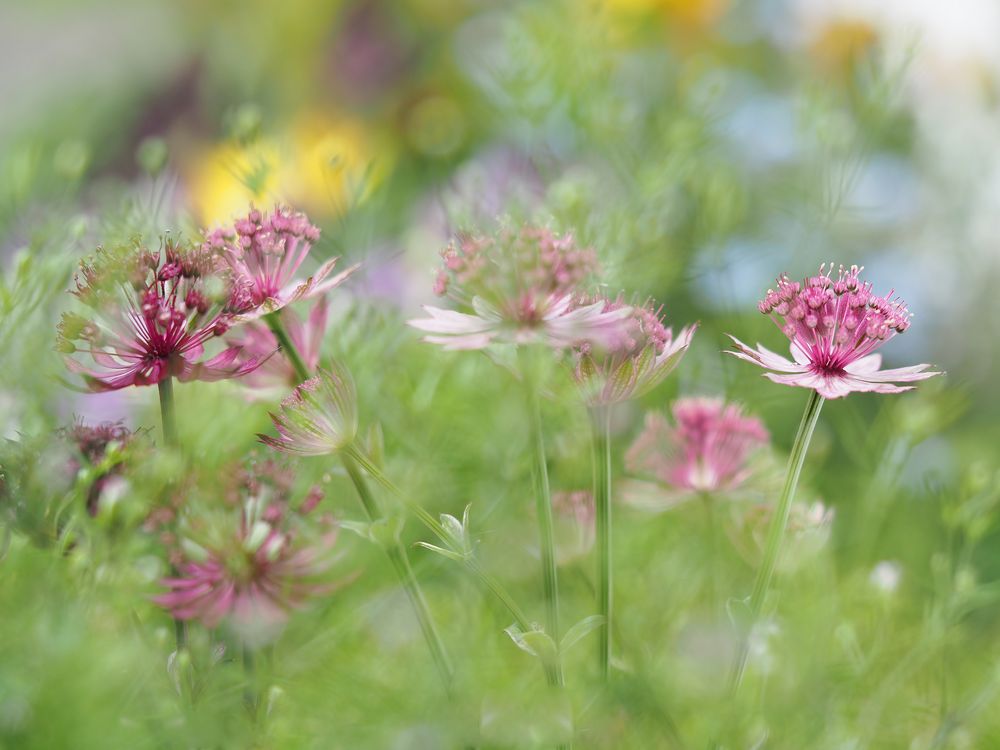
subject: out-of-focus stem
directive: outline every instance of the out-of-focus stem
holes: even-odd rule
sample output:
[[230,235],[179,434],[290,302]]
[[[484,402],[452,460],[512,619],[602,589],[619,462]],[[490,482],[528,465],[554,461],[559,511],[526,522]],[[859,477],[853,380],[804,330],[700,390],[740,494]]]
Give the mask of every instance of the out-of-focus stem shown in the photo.
[[824,401],[823,397],[813,390],[808,401],[790,454],[785,482],[766,540],[763,559],[756,578],[749,602],[750,618],[730,678],[730,693],[735,696],[738,692],[744,676],[749,656],[751,631],[757,623],[774,573],[795,492],[808,447]]
[[[533,466],[532,470],[535,486],[536,510],[539,528],[544,593],[546,608],[546,631],[553,641],[558,644],[560,639],[558,582],[555,558],[555,550],[551,498],[537,387],[530,377],[526,377],[529,411]],[[561,666],[558,662],[555,666],[555,684],[561,686],[563,682]]]
[[607,682],[610,672],[612,620],[613,602],[612,586],[611,497],[612,479],[610,429],[612,407],[608,405],[593,409],[591,416],[594,445],[594,489],[598,558],[597,567],[599,614],[605,618],[598,630],[598,658],[600,673],[603,680]]
[[[164,441],[167,447],[175,450],[178,446],[178,442],[176,426],[176,412],[173,392],[172,377],[169,376],[158,382],[158,390],[161,418],[161,423]],[[187,639],[187,627],[186,622],[174,617],[175,643],[178,652],[185,647]]]
[[[418,583],[409,564],[405,549],[397,538],[391,545],[386,546],[385,550],[410,601],[433,658],[449,693],[454,675],[451,663]],[[349,452],[344,451],[341,455],[342,462],[355,488],[370,522],[380,520],[382,516],[375,499],[358,464]]]
[[296,347],[288,334],[280,317],[280,310],[265,315],[264,319],[277,340],[282,351],[289,361],[301,382],[303,382],[311,377],[309,370]]

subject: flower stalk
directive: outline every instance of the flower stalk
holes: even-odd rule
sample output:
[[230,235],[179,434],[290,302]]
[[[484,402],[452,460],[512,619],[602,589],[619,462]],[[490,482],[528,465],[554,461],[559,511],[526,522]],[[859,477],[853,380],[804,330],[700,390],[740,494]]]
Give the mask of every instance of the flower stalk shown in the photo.
[[596,532],[598,556],[597,568],[599,614],[605,619],[598,630],[598,661],[602,680],[608,681],[610,671],[613,599],[612,590],[611,493],[612,483],[610,428],[612,407],[610,405],[592,410],[591,420],[594,443],[594,488]]
[[265,315],[265,320],[269,328],[274,335],[280,347],[281,351],[286,357],[293,368],[300,381],[306,381],[311,375],[300,353],[293,342],[280,318],[280,310]]
[[749,620],[730,679],[730,693],[735,696],[741,686],[749,657],[750,635],[758,620],[773,577],[795,492],[810,441],[825,399],[816,391],[811,391],[790,455],[786,477],[777,508],[768,531],[763,557],[749,601]]
[[[397,538],[393,544],[386,546],[385,550],[416,614],[420,627],[437,668],[440,673],[447,692],[451,694],[454,671],[440,635],[437,630],[425,599],[409,563],[405,548]],[[378,505],[366,481],[358,460],[360,453],[352,442],[340,452],[341,461],[353,484],[369,521],[376,521],[382,518]],[[277,312],[266,315],[266,321],[301,380],[305,381],[310,378],[310,373],[285,328]]]
[[[168,376],[157,383],[161,416],[161,425],[165,444],[172,449],[176,449],[178,445],[176,425],[176,410],[172,387],[173,378]],[[185,646],[187,641],[187,626],[183,619],[173,617],[176,648],[179,653]]]
[[[529,412],[532,449],[532,472],[535,488],[536,509],[539,527],[543,585],[546,610],[546,631],[551,639],[558,644],[560,638],[558,580],[556,565],[551,495],[547,469],[547,464],[542,427],[538,389],[532,373],[525,372],[525,379]],[[554,684],[560,687],[563,683],[561,665],[556,663],[554,673]]]
[[[422,632],[430,650],[436,666],[450,695],[454,675],[454,671],[425,599],[413,572],[401,541],[397,538],[390,544],[385,546],[385,551],[409,599],[417,617]],[[381,519],[382,515],[367,483],[360,467],[348,450],[341,453],[341,460],[355,488],[369,521],[373,522]]]

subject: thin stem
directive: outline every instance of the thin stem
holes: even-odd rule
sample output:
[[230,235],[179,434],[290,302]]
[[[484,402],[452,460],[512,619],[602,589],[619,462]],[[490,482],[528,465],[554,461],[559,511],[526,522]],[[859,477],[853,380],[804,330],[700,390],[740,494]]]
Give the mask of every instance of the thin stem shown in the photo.
[[[442,541],[447,541],[448,535],[438,520],[421,506],[406,497],[398,487],[375,465],[363,455],[357,447],[352,445],[345,448],[345,453],[355,461],[381,486],[391,493],[424,524],[424,526]],[[529,630],[533,628],[532,623],[510,594],[497,579],[485,571],[475,557],[467,557],[462,564],[504,605],[522,630]]]
[[796,488],[808,447],[824,401],[823,397],[813,390],[808,400],[789,459],[785,483],[767,535],[762,563],[756,578],[749,602],[750,619],[730,679],[730,692],[734,697],[738,692],[744,676],[749,656],[750,635],[759,618],[774,573]]
[[[559,602],[551,498],[538,393],[537,388],[530,378],[526,378],[526,387],[531,423],[531,436],[533,460],[532,471],[535,487],[536,510],[539,528],[544,593],[546,608],[546,631],[556,644],[560,639],[559,620]],[[563,685],[561,666],[556,664],[555,685]]]
[[245,678],[246,682],[244,688],[244,703],[254,723],[258,720],[260,703],[258,690],[255,657],[254,651],[245,644],[242,644],[242,660]]
[[[169,376],[158,382],[158,390],[161,418],[161,423],[165,446],[175,449],[179,446],[176,427],[176,412],[173,391],[172,377]],[[187,639],[187,623],[183,620],[174,617],[175,642],[178,653],[185,647]]]
[[719,552],[718,531],[714,502],[711,494],[703,491],[700,495],[705,514],[709,556],[708,567],[708,596],[711,615],[714,622],[718,613],[718,556]]
[[[446,690],[450,695],[454,672],[443,642],[437,630],[425,599],[408,561],[405,549],[400,540],[396,539],[391,545],[385,547],[385,551],[390,560],[415,612],[422,632],[430,650],[436,666],[444,682]],[[369,521],[379,521],[382,517],[376,501],[369,488],[359,465],[347,450],[341,453],[342,462],[355,487]]]
[[311,375],[297,348],[289,336],[280,316],[280,310],[265,315],[264,319],[277,340],[281,350],[292,366],[301,382],[307,380]]
[[613,602],[612,585],[611,499],[612,483],[610,428],[612,407],[608,405],[592,411],[592,426],[594,442],[594,492],[596,516],[596,531],[598,554],[598,595],[599,613],[605,620],[598,630],[598,659],[601,676],[604,681],[608,680],[610,671],[612,619]]
[[158,387],[162,429],[165,444],[171,448],[176,448],[178,444],[176,427],[175,408],[173,393],[172,377],[169,376],[158,382]]

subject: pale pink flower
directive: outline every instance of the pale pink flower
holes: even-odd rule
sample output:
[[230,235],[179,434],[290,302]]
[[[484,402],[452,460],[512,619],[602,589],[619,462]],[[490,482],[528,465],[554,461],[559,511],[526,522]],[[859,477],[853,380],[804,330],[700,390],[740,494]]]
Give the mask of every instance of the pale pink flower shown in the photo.
[[552,505],[554,513],[554,526],[556,557],[559,564],[569,564],[589,554],[595,544],[596,534],[595,520],[596,516],[593,494],[586,489],[576,491],[557,491],[552,494]]
[[579,342],[575,348],[575,378],[582,388],[586,402],[592,406],[616,404],[643,395],[661,382],[674,368],[689,346],[697,325],[685,327],[675,339],[672,329],[664,327],[659,310],[650,302],[642,306],[627,307],[620,299],[599,298],[604,313],[624,309],[630,310],[629,316],[623,320],[615,339],[602,348],[586,341]]
[[232,271],[234,289],[229,308],[243,320],[250,320],[278,310],[293,302],[326,293],[342,283],[358,268],[357,264],[328,279],[338,259],[330,258],[305,280],[297,279],[296,275],[320,234],[319,229],[310,223],[306,215],[278,205],[271,215],[252,207],[247,216],[236,220],[232,226],[216,229],[206,234],[205,248],[219,255]]
[[[212,257],[199,249],[184,247],[168,239],[162,251],[152,252],[139,245],[109,250],[99,249],[93,260],[82,263],[73,294],[92,310],[91,318],[65,312],[58,327],[60,350],[70,371],[80,374],[91,391],[110,391],[132,386],[154,385],[171,376],[183,381],[224,379],[252,373],[270,354],[265,352],[252,357],[240,347],[230,346],[211,359],[204,360],[205,344],[228,331],[234,317],[223,310],[230,293]],[[88,366],[71,355],[87,355],[94,363]]]
[[[279,389],[283,392],[299,384],[301,380],[292,364],[279,349],[279,345],[273,333],[265,323],[255,319],[235,328],[225,338],[232,345],[242,347],[248,354],[262,356],[278,349],[278,353],[266,360],[257,370],[243,378],[241,382],[252,390],[248,391],[251,398],[266,398]],[[319,364],[323,339],[326,333],[329,305],[327,296],[321,296],[314,305],[307,319],[303,321],[293,310],[287,308],[281,314],[286,331],[308,370],[314,372]]]
[[838,278],[832,280],[833,265],[827,270],[824,263],[818,275],[805,279],[802,283],[794,282],[784,275],[777,280],[777,290],[770,290],[759,304],[760,311],[771,316],[790,340],[793,360],[789,360],[759,345],[755,350],[731,336],[738,350],[729,354],[777,372],[764,373],[773,382],[813,389],[824,398],[835,399],[856,392],[898,393],[914,388],[893,383],[920,381],[942,373],[926,370],[932,365],[924,364],[881,371],[882,356],[873,351],[900,332],[904,332],[910,326],[910,317],[905,303],[889,294],[884,297],[873,295],[871,283],[859,281],[859,266],[840,267]]
[[522,345],[540,343],[556,348],[567,348],[582,340],[604,344],[616,339],[623,320],[630,314],[629,307],[606,312],[601,302],[581,306],[574,303],[582,291],[582,286],[597,269],[596,255],[592,250],[577,247],[571,235],[558,236],[546,228],[524,227],[517,230],[502,229],[494,236],[464,236],[442,252],[443,264],[433,289],[440,296],[449,295],[460,309],[455,310],[424,306],[430,317],[408,321],[410,325],[429,334],[424,341],[443,345],[446,349],[483,349],[494,343]]
[[331,592],[338,586],[325,576],[334,561],[329,552],[336,538],[336,526],[329,515],[314,521],[307,518],[322,496],[315,488],[293,511],[287,501],[287,489],[277,484],[263,486],[255,476],[255,484],[247,483],[242,489],[240,501],[208,513],[179,530],[179,540],[172,556],[177,575],[160,581],[169,591],[152,599],[178,620],[197,620],[212,629],[225,621],[250,645],[260,645],[272,640],[279,634],[291,611],[302,606],[310,599]]
[[674,423],[670,424],[664,415],[654,412],[647,413],[644,428],[626,454],[625,461],[627,471],[655,480],[651,482],[629,481],[623,493],[623,499],[630,504],[650,510],[664,510],[697,494],[735,491],[752,473],[748,460],[753,452],[768,443],[769,435],[760,420],[744,415],[740,406],[715,398],[696,397],[676,400],[672,408]]
[[278,434],[277,438],[258,434],[260,441],[276,450],[303,455],[316,456],[334,454],[347,447],[355,440],[358,427],[355,387],[349,374],[345,369],[335,366],[328,370],[320,369],[316,375],[296,387],[290,396],[282,401],[280,413],[270,415]]

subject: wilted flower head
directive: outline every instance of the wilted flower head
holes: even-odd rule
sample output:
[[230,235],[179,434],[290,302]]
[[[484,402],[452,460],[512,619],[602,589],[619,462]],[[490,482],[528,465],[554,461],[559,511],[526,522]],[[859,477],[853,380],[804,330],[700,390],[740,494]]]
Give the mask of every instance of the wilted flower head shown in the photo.
[[827,270],[825,264],[820,267],[819,275],[807,278],[801,283],[791,281],[785,274],[777,280],[777,290],[770,290],[759,304],[760,311],[771,316],[791,342],[791,361],[759,345],[754,350],[732,336],[738,351],[729,352],[739,358],[778,372],[769,372],[764,375],[774,382],[813,389],[827,399],[839,398],[855,391],[894,393],[910,390],[914,386],[899,386],[891,381],[908,382],[923,380],[941,373],[928,370],[927,364],[880,371],[882,356],[873,352],[884,343],[910,326],[910,317],[906,305],[891,292],[884,297],[873,295],[871,282],[860,282],[858,266],[840,267],[837,280],[832,279],[833,265]]
[[153,600],[170,611],[173,617],[183,620],[198,620],[211,629],[226,620],[249,645],[256,646],[274,639],[280,632],[290,612],[310,599],[331,592],[337,587],[323,576],[334,562],[329,553],[336,537],[336,526],[331,516],[316,519],[309,517],[323,495],[314,488],[294,510],[290,506],[288,488],[274,463],[266,463],[255,471],[237,474],[240,486],[236,502],[222,502],[204,515],[185,519],[172,558],[179,575],[161,581],[170,590]]
[[494,342],[519,344],[542,343],[558,348],[568,347],[583,339],[603,343],[615,340],[622,320],[629,315],[629,307],[605,312],[602,303],[574,305],[585,284],[597,270],[597,259],[593,250],[578,247],[571,235],[556,235],[550,229],[527,226],[516,230],[504,228],[492,236],[463,236],[442,251],[443,264],[433,290],[440,296],[449,295],[460,309],[452,310],[424,306],[431,317],[409,321],[409,325],[432,334],[425,341],[444,345],[447,349],[482,349]]
[[561,564],[568,564],[590,553],[595,543],[596,533],[595,521],[596,515],[594,499],[591,491],[580,490],[576,491],[560,491],[552,493],[552,505],[554,513],[554,529],[557,561]]
[[605,313],[625,309],[630,311],[612,340],[601,346],[585,341],[579,342],[575,348],[575,377],[583,389],[585,398],[590,405],[613,404],[643,395],[661,382],[674,368],[690,344],[696,325],[684,328],[675,340],[672,329],[664,327],[660,310],[649,302],[642,306],[627,307],[620,299],[598,298],[584,300],[577,304],[584,306],[598,302]]
[[753,450],[767,444],[769,436],[760,420],[744,415],[740,406],[715,398],[696,397],[679,399],[673,405],[673,425],[659,412],[650,412],[646,416],[644,429],[626,453],[625,462],[629,472],[650,478],[668,490],[651,487],[644,483],[630,482],[623,497],[630,504],[655,510],[668,508],[698,493],[729,492],[739,487],[751,473],[748,460]]
[[265,444],[280,451],[313,456],[333,454],[348,446],[354,441],[358,426],[355,389],[349,373],[343,368],[335,367],[329,370],[319,370],[317,375],[300,384],[281,404],[280,414],[271,414],[271,418],[278,432],[278,438],[258,434],[258,438]]
[[319,229],[310,223],[306,215],[278,205],[271,215],[252,207],[247,217],[238,219],[230,226],[213,230],[206,235],[204,248],[219,255],[232,272],[234,287],[229,309],[247,320],[276,311],[297,300],[309,298],[327,292],[340,284],[358,268],[357,264],[328,279],[338,259],[332,258],[322,264],[313,275],[302,281],[294,277],[320,235]]
[[[282,312],[282,321],[288,335],[307,368],[312,373],[319,365],[322,342],[326,331],[328,316],[328,298],[322,295],[316,302],[307,319],[303,322],[290,308]],[[242,379],[242,384],[254,390],[247,391],[253,397],[265,397],[279,387],[283,392],[299,383],[301,379],[287,357],[280,351],[265,361],[259,368]],[[226,339],[231,345],[242,347],[247,354],[264,357],[278,349],[279,344],[269,327],[261,321],[251,321],[231,330]]]
[[[788,570],[794,570],[819,552],[829,539],[835,512],[818,500],[812,503],[792,502],[786,530],[786,540],[778,566]],[[729,532],[735,547],[751,565],[758,565],[763,554],[767,536],[774,514],[774,505],[770,503],[753,503],[734,507],[734,522]]]
[[58,434],[75,448],[76,454],[69,459],[68,471],[77,476],[84,467],[94,472],[87,488],[86,507],[89,514],[93,516],[97,514],[102,496],[106,492],[118,492],[126,485],[122,475],[124,451],[134,439],[135,433],[119,422],[105,422],[95,425],[87,425],[77,420],[71,427],[61,429]]
[[[65,312],[59,325],[59,350],[66,354],[65,361],[71,371],[82,375],[90,390],[101,391],[156,384],[171,376],[183,381],[220,379],[243,376],[257,368],[268,355],[248,357],[240,347],[228,347],[212,359],[203,362],[205,343],[227,332],[233,317],[222,309],[230,295],[213,257],[198,248],[187,247],[168,238],[160,251],[152,252],[140,244],[110,250],[98,249],[95,258],[82,263],[73,294],[92,310],[91,318]],[[86,365],[70,355],[88,355],[94,365]]]

